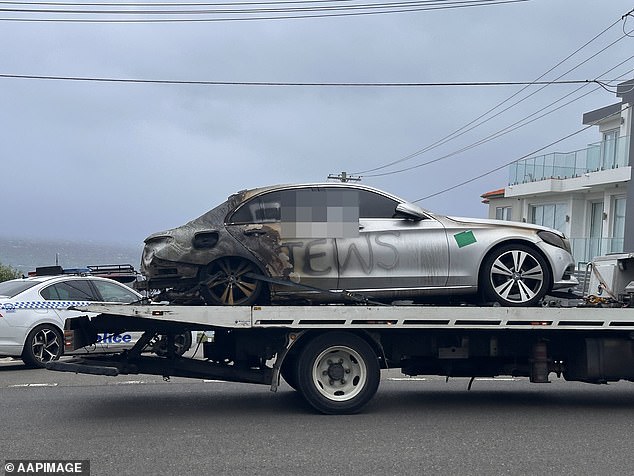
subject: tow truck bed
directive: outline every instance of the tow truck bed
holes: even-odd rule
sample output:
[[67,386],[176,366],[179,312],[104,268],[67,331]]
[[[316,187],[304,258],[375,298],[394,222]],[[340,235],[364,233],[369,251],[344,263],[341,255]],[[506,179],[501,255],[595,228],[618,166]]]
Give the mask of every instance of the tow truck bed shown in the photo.
[[[53,370],[110,375],[142,373],[267,384],[275,391],[281,376],[317,410],[326,413],[349,413],[359,411],[375,393],[380,379],[380,368],[401,368],[406,375],[430,374],[467,377],[507,375],[529,377],[532,382],[547,382],[551,371],[569,380],[597,383],[634,378],[634,308],[560,307],[533,308],[408,306],[269,306],[235,307],[152,305],[90,305],[85,310],[99,315],[68,320],[65,334],[67,349],[75,349],[91,343],[98,332],[145,331],[144,337],[132,350],[104,357],[77,357],[68,362],[52,362],[47,367]],[[161,333],[172,339],[176,334],[191,330],[204,331],[212,338],[203,344],[205,361],[183,358],[169,352],[163,357],[141,356],[142,343]]]

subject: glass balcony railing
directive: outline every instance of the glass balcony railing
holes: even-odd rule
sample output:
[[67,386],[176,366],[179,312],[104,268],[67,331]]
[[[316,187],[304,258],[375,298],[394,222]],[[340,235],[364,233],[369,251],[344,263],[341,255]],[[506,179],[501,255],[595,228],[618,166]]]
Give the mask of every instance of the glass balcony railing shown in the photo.
[[585,149],[567,153],[554,153],[523,159],[512,164],[509,169],[509,185],[531,182],[554,178],[561,179],[577,177],[586,173],[621,167],[629,165],[628,160],[629,136],[623,136],[615,139],[603,141],[590,145]]
[[571,238],[570,240],[574,259],[578,267],[582,266],[591,261],[594,257],[604,255],[610,253],[615,253],[622,252],[624,239],[622,238]]

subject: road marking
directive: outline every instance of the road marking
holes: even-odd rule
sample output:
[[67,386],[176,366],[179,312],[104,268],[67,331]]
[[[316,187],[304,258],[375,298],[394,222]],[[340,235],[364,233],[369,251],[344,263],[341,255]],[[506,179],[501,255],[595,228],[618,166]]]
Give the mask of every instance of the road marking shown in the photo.
[[58,386],[58,383],[26,383],[24,384],[15,384],[7,386],[10,388],[33,387],[54,387]]
[[203,383],[224,383],[224,381],[220,380],[209,379],[205,379],[204,378]]
[[387,380],[394,381],[425,381],[430,380],[429,378],[421,377],[390,377],[392,378],[387,378]]
[[[389,377],[385,380],[394,381],[421,381],[444,380],[446,377],[431,377],[433,378],[425,377]],[[481,378],[475,378],[475,381],[521,381],[523,378],[515,377],[497,377],[493,378],[487,377],[483,377]]]
[[484,378],[477,378],[474,380],[479,381],[521,381],[522,379],[523,378],[515,377],[496,377],[492,378],[490,377]]
[[123,385],[138,384],[142,384],[146,383],[145,381],[137,380],[132,380],[130,381],[124,381],[112,382],[108,382],[109,385]]

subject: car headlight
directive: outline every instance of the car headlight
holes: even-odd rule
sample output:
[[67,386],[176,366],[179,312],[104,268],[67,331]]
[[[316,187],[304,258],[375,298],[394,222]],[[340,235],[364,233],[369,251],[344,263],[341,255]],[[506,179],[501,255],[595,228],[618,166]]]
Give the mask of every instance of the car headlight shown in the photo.
[[571,248],[569,240],[555,233],[548,231],[537,231],[537,235],[545,242],[551,245],[565,250],[571,254]]

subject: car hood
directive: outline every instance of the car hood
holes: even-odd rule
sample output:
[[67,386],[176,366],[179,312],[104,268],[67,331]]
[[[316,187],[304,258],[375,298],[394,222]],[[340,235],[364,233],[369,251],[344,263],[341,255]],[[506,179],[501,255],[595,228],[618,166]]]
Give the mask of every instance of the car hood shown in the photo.
[[518,222],[501,220],[489,219],[469,218],[461,217],[447,216],[446,219],[465,225],[471,224],[484,225],[490,225],[498,227],[504,227],[526,229],[540,231],[548,231],[564,237],[563,233],[555,229],[544,226],[533,224]]

